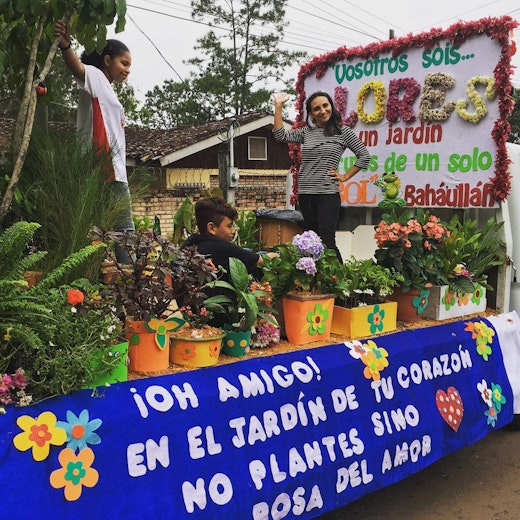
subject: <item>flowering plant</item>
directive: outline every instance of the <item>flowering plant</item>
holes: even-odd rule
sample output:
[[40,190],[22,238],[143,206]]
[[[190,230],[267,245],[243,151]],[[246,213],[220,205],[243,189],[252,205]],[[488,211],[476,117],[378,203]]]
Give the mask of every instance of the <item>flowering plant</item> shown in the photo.
[[379,303],[384,303],[387,297],[394,292],[394,288],[399,285],[404,281],[404,276],[393,268],[384,267],[374,262],[373,258],[367,259],[358,259],[351,257],[343,263],[339,274],[349,287],[342,298],[338,298],[336,304],[344,307],[351,308]]
[[272,288],[274,300],[278,300],[284,295],[290,292],[304,292],[312,294],[330,294],[341,295],[349,288],[338,275],[341,265],[335,251],[325,246],[318,235],[313,231],[306,231],[295,236],[292,241],[274,246],[273,250],[279,253],[279,257],[271,258],[264,258],[264,263],[262,267],[264,275],[263,280],[269,282]]
[[496,221],[491,217],[482,228],[475,219],[467,219],[461,222],[456,214],[447,225],[451,235],[444,242],[444,247],[439,251],[444,273],[448,279],[447,283],[453,291],[464,293],[473,292],[477,286],[493,289],[487,281],[490,270],[503,264],[505,260],[505,246],[500,237],[500,231],[504,223]]
[[268,348],[280,342],[280,327],[274,316],[270,316],[270,319],[260,318],[252,330],[251,342],[250,344],[252,348]]
[[376,263],[384,267],[393,268],[404,277],[402,289],[406,291],[410,288],[423,289],[427,284],[442,285],[447,284],[447,277],[443,267],[440,251],[444,246],[445,241],[449,236],[449,231],[437,217],[418,207],[415,217],[409,208],[399,215],[394,211],[383,215],[382,219],[375,229],[375,237],[378,248],[375,252]]
[[27,385],[27,379],[23,369],[19,368],[12,374],[3,373],[0,377],[0,413],[5,413],[4,406],[12,404],[20,406],[28,406],[32,401],[32,396],[26,394],[25,389]]

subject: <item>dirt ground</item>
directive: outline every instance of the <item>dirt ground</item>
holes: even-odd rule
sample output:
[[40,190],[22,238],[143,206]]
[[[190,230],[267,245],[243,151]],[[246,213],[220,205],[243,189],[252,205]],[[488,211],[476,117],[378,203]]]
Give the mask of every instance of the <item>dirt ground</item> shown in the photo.
[[477,443],[445,457],[415,474],[397,483],[367,495],[349,505],[318,517],[321,520],[469,520],[520,520],[520,430],[514,429],[511,425],[493,432]]

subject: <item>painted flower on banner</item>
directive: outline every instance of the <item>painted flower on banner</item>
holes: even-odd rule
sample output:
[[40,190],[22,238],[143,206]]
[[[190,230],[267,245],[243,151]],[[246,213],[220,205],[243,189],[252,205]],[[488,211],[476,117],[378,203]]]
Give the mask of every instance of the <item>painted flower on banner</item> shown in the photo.
[[477,352],[486,362],[492,353],[492,349],[491,345],[493,342],[493,337],[496,332],[483,321],[479,321],[477,322],[466,322],[465,331],[472,333],[472,339],[475,339]]
[[93,445],[101,443],[101,439],[95,431],[101,426],[103,420],[97,419],[89,420],[89,411],[85,409],[80,412],[79,416],[76,416],[72,411],[68,410],[66,413],[67,421],[58,421],[56,425],[66,431],[67,437],[67,447],[73,450],[81,450],[88,447],[88,444]]
[[492,392],[488,386],[486,379],[485,381],[483,378],[481,382],[477,384],[477,388],[480,393],[482,399],[486,404],[489,408],[493,406]]
[[99,472],[92,467],[94,460],[94,453],[88,444],[94,445],[102,442],[96,431],[102,423],[101,419],[90,419],[88,410],[83,409],[78,416],[69,409],[66,414],[67,421],[58,421],[54,413],[47,411],[40,414],[36,419],[27,415],[17,418],[17,425],[24,431],[14,436],[13,443],[18,450],[26,451],[32,448],[32,454],[35,461],[42,461],[49,456],[51,446],[61,446],[67,442],[67,446],[58,453],[58,462],[62,467],[53,471],[50,476],[50,485],[57,489],[64,488],[65,500],[74,501],[81,497],[83,486],[92,487],[96,485],[99,479]]
[[59,446],[65,443],[66,439],[66,434],[65,430],[57,426],[57,418],[52,412],[47,411],[40,414],[36,419],[27,415],[20,416],[17,420],[17,425],[24,431],[15,436],[13,442],[16,448],[21,451],[26,451],[32,448],[32,455],[35,461],[41,461],[47,458],[49,454],[51,445]]
[[502,405],[506,403],[506,399],[502,392],[502,390],[501,385],[493,383],[491,383],[492,391],[492,399],[494,404],[498,411],[499,412],[501,411],[502,407]]
[[367,353],[361,356],[361,360],[365,365],[363,374],[366,379],[372,379],[375,381],[379,381],[381,377],[380,372],[389,365],[388,358],[388,353],[385,348],[380,347],[372,340],[368,340],[366,344],[367,349]]
[[73,449],[66,448],[60,452],[58,458],[61,468],[54,470],[50,476],[50,482],[51,486],[57,489],[64,488],[64,495],[66,500],[70,501],[74,501],[80,498],[83,486],[90,487],[94,487],[97,483],[99,479],[99,474],[97,470],[92,467],[94,460],[94,453],[89,447],[82,450],[76,455]]
[[363,355],[367,355],[369,351],[368,347],[357,340],[351,341],[344,341],[344,345],[349,348],[349,352],[351,356],[355,359],[361,359]]
[[482,399],[488,408],[484,413],[484,415],[487,419],[487,424],[495,428],[498,418],[498,414],[502,411],[502,407],[507,401],[505,396],[503,395],[501,385],[491,382],[491,387],[489,387],[487,381],[483,379],[480,383],[477,384],[477,389],[479,392]]

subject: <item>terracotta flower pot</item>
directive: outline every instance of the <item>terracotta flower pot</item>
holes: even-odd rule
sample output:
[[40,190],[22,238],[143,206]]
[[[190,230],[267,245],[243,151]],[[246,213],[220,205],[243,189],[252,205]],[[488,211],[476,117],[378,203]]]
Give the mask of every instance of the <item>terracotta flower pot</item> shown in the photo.
[[394,293],[388,296],[389,300],[397,302],[397,320],[404,322],[412,322],[420,320],[424,311],[428,305],[429,301],[430,289],[426,288],[421,289],[411,288],[407,291],[403,291],[399,288],[394,291]]
[[169,339],[167,344],[161,347],[156,340],[156,332],[152,332],[148,330],[144,321],[134,321],[127,319],[125,322],[125,336],[129,343],[129,369],[134,371],[145,372],[153,372],[165,370],[169,368]]

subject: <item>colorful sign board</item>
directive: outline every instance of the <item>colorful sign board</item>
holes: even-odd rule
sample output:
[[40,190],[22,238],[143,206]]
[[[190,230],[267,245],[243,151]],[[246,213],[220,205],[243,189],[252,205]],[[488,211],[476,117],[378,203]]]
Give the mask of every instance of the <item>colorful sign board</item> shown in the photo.
[[[493,207],[508,196],[510,184],[505,146],[508,130],[507,118],[512,110],[512,103],[509,97],[511,70],[510,58],[513,51],[509,34],[518,23],[508,17],[456,24],[445,31],[434,29],[427,33],[354,48],[342,48],[316,58],[301,68],[296,88],[299,95],[297,125],[305,125],[305,98],[319,90],[330,94],[345,123],[353,129],[370,151],[371,159],[369,169],[341,186],[342,204],[348,206],[377,206],[384,194],[374,182],[381,179],[384,173],[395,173],[399,179],[398,193],[408,206],[465,208],[474,207]],[[356,159],[348,150],[339,165],[339,172],[347,171]]]

